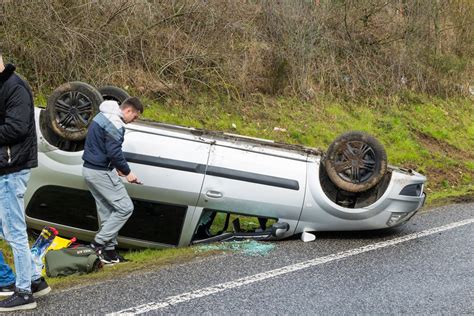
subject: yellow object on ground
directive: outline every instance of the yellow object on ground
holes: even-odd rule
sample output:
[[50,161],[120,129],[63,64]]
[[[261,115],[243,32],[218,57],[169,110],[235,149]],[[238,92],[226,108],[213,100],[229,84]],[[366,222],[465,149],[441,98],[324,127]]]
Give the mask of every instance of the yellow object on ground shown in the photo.
[[71,239],[61,238],[63,237],[56,236],[51,244],[46,251],[46,252],[50,250],[56,250],[68,247],[73,242],[77,239],[74,237]]

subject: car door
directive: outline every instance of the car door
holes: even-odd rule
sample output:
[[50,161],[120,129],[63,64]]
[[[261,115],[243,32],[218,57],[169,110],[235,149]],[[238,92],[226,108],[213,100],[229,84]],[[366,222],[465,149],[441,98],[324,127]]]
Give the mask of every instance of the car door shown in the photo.
[[286,156],[282,156],[282,151],[258,145],[241,145],[217,141],[211,147],[208,166],[198,204],[201,209],[212,209],[262,217],[273,218],[290,223],[288,234],[292,234],[301,213],[304,198],[306,171],[306,155],[286,152]]
[[135,208],[134,213],[120,232],[120,237],[127,238],[147,239],[147,241],[175,245],[179,245],[183,229],[187,228],[187,222],[191,220],[198,200],[203,181],[210,148],[210,144],[191,135],[170,131],[161,133],[155,129],[142,128],[138,130],[130,129],[126,134],[123,148],[124,154],[133,171],[143,185],[127,184],[127,189],[134,201]]
[[136,131],[132,130],[126,134],[123,148],[124,154],[132,169],[142,183],[144,187],[129,186],[135,197],[148,198],[165,202],[196,206],[202,184],[209,153],[210,144],[203,141],[199,141],[191,137],[185,138],[171,133],[167,134],[149,133],[145,131]]

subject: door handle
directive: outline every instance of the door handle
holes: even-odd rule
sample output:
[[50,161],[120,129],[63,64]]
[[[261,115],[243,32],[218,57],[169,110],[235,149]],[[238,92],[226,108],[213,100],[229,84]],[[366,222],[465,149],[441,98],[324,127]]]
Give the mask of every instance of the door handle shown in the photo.
[[212,190],[210,190],[206,192],[206,196],[212,198],[222,198],[223,196],[223,194],[221,192]]

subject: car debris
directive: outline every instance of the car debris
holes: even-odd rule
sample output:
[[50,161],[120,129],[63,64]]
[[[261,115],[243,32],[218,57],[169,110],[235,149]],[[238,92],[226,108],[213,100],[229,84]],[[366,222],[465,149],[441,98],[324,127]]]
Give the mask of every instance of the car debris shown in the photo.
[[316,239],[316,235],[308,232],[303,232],[300,237],[300,239],[304,242],[308,242],[315,241]]

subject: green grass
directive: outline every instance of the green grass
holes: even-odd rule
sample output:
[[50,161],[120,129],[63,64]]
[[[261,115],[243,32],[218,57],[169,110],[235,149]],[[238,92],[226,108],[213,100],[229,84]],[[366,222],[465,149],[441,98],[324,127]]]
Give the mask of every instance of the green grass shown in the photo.
[[443,183],[443,188],[438,190],[434,192],[429,192],[427,198],[427,202],[428,207],[425,207],[425,210],[429,210],[431,208],[451,203],[457,203],[474,202],[474,185],[472,181],[468,184],[460,185],[461,186],[451,187],[446,181],[444,185]]

